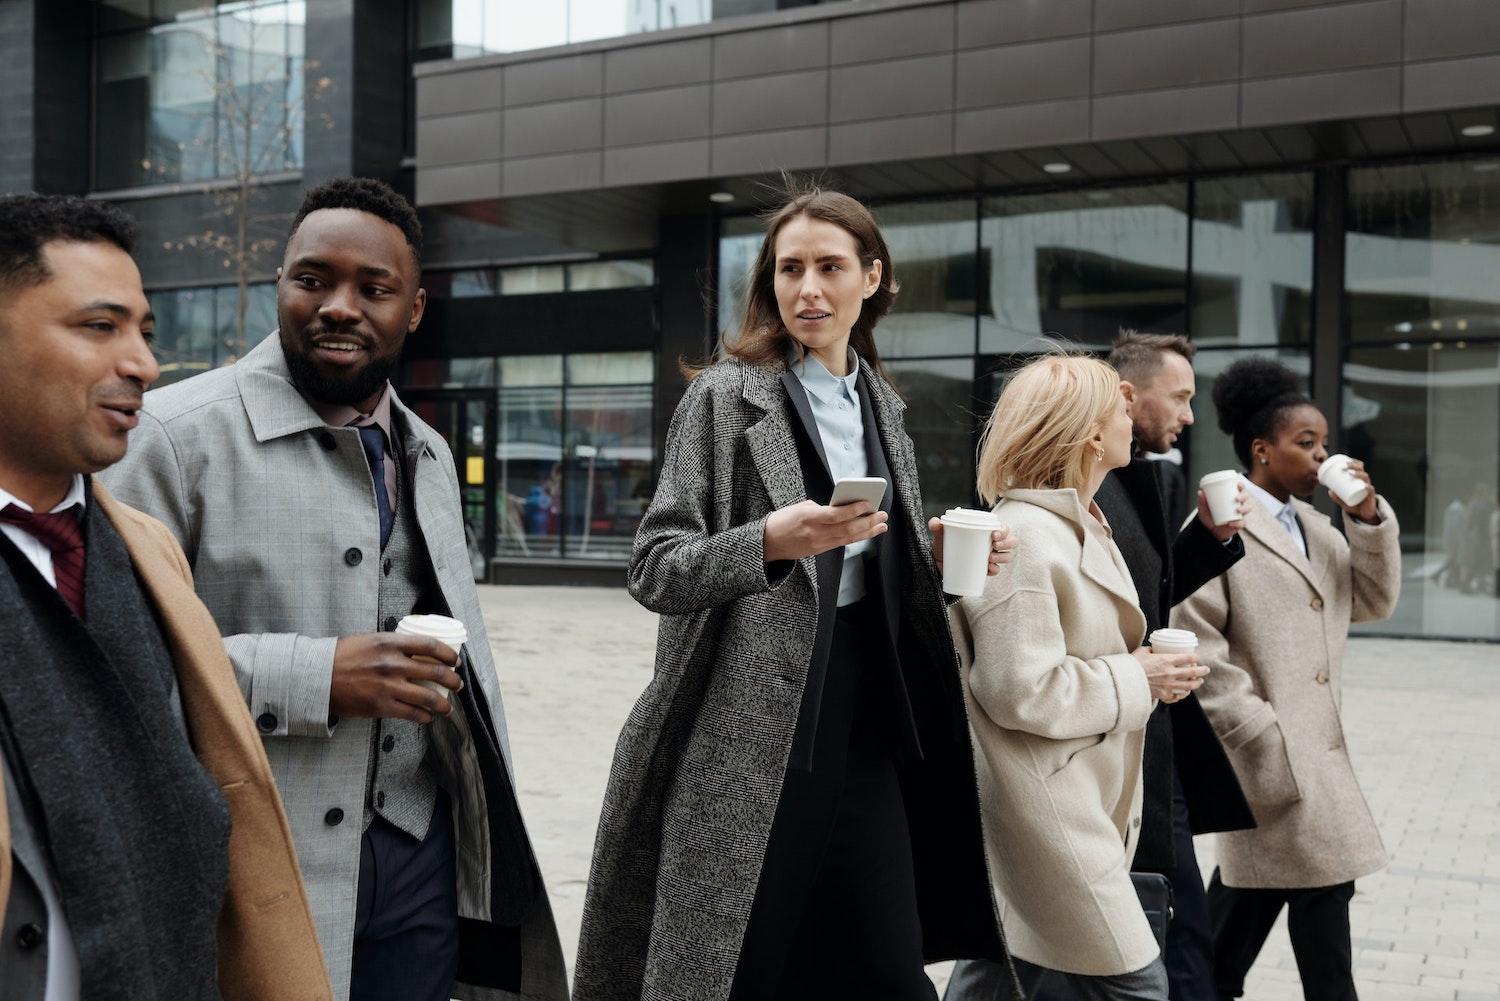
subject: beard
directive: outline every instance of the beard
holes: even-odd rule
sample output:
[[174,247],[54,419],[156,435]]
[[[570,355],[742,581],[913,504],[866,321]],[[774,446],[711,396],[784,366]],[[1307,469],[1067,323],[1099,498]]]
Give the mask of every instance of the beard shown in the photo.
[[320,403],[335,405],[357,406],[378,394],[393,373],[399,360],[399,352],[388,355],[373,355],[363,367],[346,376],[334,377],[324,374],[301,348],[301,343],[288,344],[284,341],[284,352],[292,382],[303,395]]

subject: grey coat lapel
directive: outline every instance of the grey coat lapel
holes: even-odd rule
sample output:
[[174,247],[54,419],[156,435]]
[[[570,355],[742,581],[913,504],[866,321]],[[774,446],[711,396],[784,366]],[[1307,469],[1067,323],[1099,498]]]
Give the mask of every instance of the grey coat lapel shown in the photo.
[[[1305,556],[1282,525],[1257,502],[1247,516],[1245,530],[1298,572],[1321,595],[1323,588],[1310,556],[1314,551],[1314,545],[1303,520],[1304,538],[1308,543],[1309,555]],[[1299,516],[1305,513],[1298,509]]]
[[[807,499],[805,486],[797,455],[797,447],[779,379],[784,366],[777,372],[746,365],[742,398],[766,415],[746,429],[744,435],[751,456],[770,498],[773,511]],[[811,570],[810,559],[803,563]]]

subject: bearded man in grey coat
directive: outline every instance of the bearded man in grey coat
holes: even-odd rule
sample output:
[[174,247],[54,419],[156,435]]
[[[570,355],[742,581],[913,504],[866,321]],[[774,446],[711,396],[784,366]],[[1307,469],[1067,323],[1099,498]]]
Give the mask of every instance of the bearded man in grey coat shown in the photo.
[[[407,336],[420,322],[426,297],[420,286],[420,226],[410,205],[381,182],[345,178],[309,191],[295,220],[277,283],[279,329],[235,364],[148,395],[128,460],[114,469],[109,484],[123,499],[163,520],[178,537],[192,565],[197,591],[216,618],[284,800],[336,998],[375,1001],[567,998],[566,980],[553,920],[516,799],[499,688],[467,556],[454,462],[445,441],[402,404],[387,381]],[[404,615],[427,612],[461,619],[468,632],[461,657],[437,640],[394,633]]]

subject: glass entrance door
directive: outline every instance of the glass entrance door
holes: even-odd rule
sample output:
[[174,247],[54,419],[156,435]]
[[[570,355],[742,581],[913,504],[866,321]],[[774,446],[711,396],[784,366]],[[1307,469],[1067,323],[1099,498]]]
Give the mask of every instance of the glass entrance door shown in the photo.
[[452,452],[459,484],[467,547],[475,581],[487,581],[495,528],[490,461],[495,424],[494,392],[486,389],[409,391],[403,395],[403,402],[442,436]]

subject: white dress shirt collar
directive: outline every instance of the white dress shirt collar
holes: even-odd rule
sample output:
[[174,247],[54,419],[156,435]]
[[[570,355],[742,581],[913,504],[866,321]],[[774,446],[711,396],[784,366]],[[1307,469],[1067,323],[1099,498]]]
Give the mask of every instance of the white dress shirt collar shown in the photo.
[[1277,521],[1293,540],[1299,550],[1306,556],[1307,552],[1306,541],[1296,517],[1295,505],[1291,499],[1282,502],[1268,491],[1253,482],[1247,477],[1241,477],[1250,495],[1255,498],[1272,518]]
[[[54,513],[64,511],[75,505],[86,505],[86,499],[85,478],[80,474],[74,474],[70,489],[63,499],[47,513]],[[12,503],[26,511],[36,513],[31,506],[0,486],[0,511]]]

